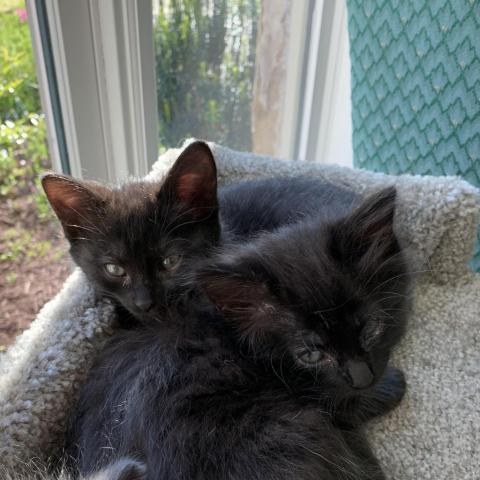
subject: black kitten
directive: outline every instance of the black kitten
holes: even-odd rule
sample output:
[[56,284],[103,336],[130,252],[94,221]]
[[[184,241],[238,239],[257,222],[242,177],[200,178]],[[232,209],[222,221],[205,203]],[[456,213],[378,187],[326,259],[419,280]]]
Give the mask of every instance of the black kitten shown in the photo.
[[[189,314],[179,315],[171,309],[169,318],[154,324],[116,332],[104,349],[91,372],[81,397],[69,442],[69,452],[75,458],[82,474],[90,474],[113,462],[120,456],[135,456],[147,466],[147,480],[255,480],[283,480],[384,479],[381,469],[356,424],[347,423],[340,429],[338,418],[348,418],[342,412],[342,406],[335,404],[336,394],[327,384],[313,383],[308,375],[277,359],[268,362],[245,355],[236,339],[236,334],[220,316],[204,311],[196,311],[192,308]],[[377,409],[383,413],[390,408],[392,393],[381,399]],[[362,418],[364,405],[358,403],[354,409]]]
[[328,215],[331,206],[351,204],[354,195],[330,184],[301,178],[289,179],[272,179],[241,183],[220,189],[217,199],[217,181],[215,161],[209,148],[204,142],[194,142],[182,152],[163,182],[152,183],[143,181],[130,182],[119,188],[113,189],[96,182],[82,182],[61,175],[46,175],[42,181],[45,192],[64,229],[73,259],[87,275],[99,294],[112,298],[132,315],[128,318],[122,311],[119,317],[125,325],[131,323],[132,317],[144,321],[154,321],[172,300],[177,300],[181,292],[183,274],[191,271],[197,261],[209,255],[212,249],[222,243],[243,240],[264,230],[270,231],[309,215]]
[[335,221],[303,221],[264,236],[244,246],[231,247],[214,264],[200,271],[199,278],[205,290],[227,318],[191,304],[190,312],[179,315],[174,309],[155,323],[115,334],[94,366],[81,398],[70,438],[70,451],[78,461],[81,473],[89,473],[113,462],[119,456],[132,455],[146,463],[149,480],[168,479],[380,479],[384,476],[359,428],[364,421],[389,411],[399,403],[406,387],[400,371],[384,368],[391,349],[400,337],[404,327],[408,277],[402,253],[392,229],[395,193],[391,188],[365,201],[359,208]]
[[220,229],[218,209],[216,166],[208,146],[201,142],[196,142],[185,149],[175,163],[162,183],[151,183],[143,181],[129,182],[116,190],[95,182],[82,182],[61,175],[47,175],[42,178],[42,183],[48,199],[61,222],[66,236],[70,243],[70,252],[74,260],[84,271],[99,293],[117,301],[136,318],[158,315],[163,309],[180,273],[191,269],[191,262],[207,254],[211,247],[218,244]]
[[382,377],[392,349],[398,342],[404,332],[408,307],[409,276],[405,258],[393,230],[395,199],[395,189],[389,188],[367,199],[357,208],[347,214],[344,208],[332,209],[330,218],[300,222],[241,246],[231,248],[210,262],[199,275],[205,292],[231,324],[248,343],[254,355],[285,360],[287,356],[296,365],[338,388],[366,389]]
[[268,178],[259,180],[245,181],[223,187],[219,191],[220,214],[223,236],[223,243],[249,240],[263,232],[273,231],[283,226],[299,222],[309,218],[315,218],[320,221],[327,222],[351,211],[352,207],[360,201],[360,197],[353,192],[318,179],[311,179],[304,177],[293,177],[289,178]]

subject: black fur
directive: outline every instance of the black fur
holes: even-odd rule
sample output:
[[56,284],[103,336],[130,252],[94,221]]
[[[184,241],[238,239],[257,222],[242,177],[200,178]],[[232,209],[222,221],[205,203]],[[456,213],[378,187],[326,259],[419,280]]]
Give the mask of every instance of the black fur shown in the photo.
[[259,180],[245,181],[224,187],[219,190],[220,214],[224,236],[223,241],[244,241],[266,231],[273,231],[283,226],[295,223],[312,217],[324,222],[337,218],[342,214],[351,210],[353,205],[357,204],[360,200],[355,193],[326,182],[316,179],[310,179],[303,177],[291,178],[270,178]]
[[[340,188],[309,179],[272,179],[243,183],[221,189],[217,198],[215,163],[207,146],[198,141],[183,152],[162,185],[139,182],[116,189],[59,176],[45,176],[44,188],[64,228],[74,257],[101,294],[112,298],[131,315],[125,323],[130,328],[116,333],[100,356],[84,389],[70,436],[69,449],[82,474],[100,473],[125,455],[137,458],[147,466],[146,480],[169,479],[324,478],[384,478],[359,428],[363,422],[396,407],[406,389],[402,372],[385,368],[391,350],[403,333],[407,277],[403,256],[392,229],[395,193],[391,188],[357,208],[359,197]],[[197,281],[223,314],[219,315],[186,293],[197,291]],[[299,360],[320,350],[328,361],[309,368]],[[120,265],[128,275],[113,279],[104,268],[108,263]],[[163,262],[172,256],[181,260],[168,269]],[[221,245],[225,250],[214,261],[208,260]],[[191,271],[199,272],[191,289]]]
[[[44,189],[51,204],[60,220],[71,247],[69,253],[86,274],[100,295],[111,298],[135,318],[142,319],[154,318],[163,312],[169,295],[173,295],[181,272],[190,270],[192,260],[202,258],[213,246],[218,245],[220,230],[218,209],[216,168],[208,145],[198,141],[184,150],[162,184],[141,181],[128,183],[116,189],[92,182],[81,182],[60,175],[47,175],[42,180]],[[118,265],[126,271],[124,276],[111,276],[105,267],[109,264]],[[165,259],[178,258],[178,264],[168,269],[164,264]]]
[[14,464],[0,465],[0,478],[3,480],[73,480],[77,477],[77,480],[146,480],[146,468],[144,464],[138,461],[128,457],[120,457],[112,463],[96,471],[90,475],[78,477],[67,466],[59,467],[52,472],[51,465],[47,465],[39,460],[34,459],[28,462],[24,462],[17,460]]
[[[78,458],[81,473],[87,474],[113,462],[118,456],[133,455],[147,465],[147,480],[182,479],[263,479],[383,479],[383,475],[360,430],[351,424],[339,428],[339,420],[344,421],[340,404],[332,403],[337,394],[320,381],[312,384],[310,376],[274,359],[270,362],[257,361],[242,352],[235,340],[235,335],[220,317],[207,313],[192,312],[190,316],[172,316],[160,323],[139,329],[118,332],[104,350],[91,373],[78,408],[78,416],[71,437],[72,454]],[[390,407],[386,401],[382,413]]]
[[228,248],[209,262],[198,275],[205,292],[249,345],[253,354],[282,358],[287,354],[301,368],[328,379],[339,388],[351,387],[355,389],[367,388],[378,381],[383,374],[392,349],[398,342],[404,332],[407,318],[410,280],[405,258],[393,230],[395,189],[387,189],[367,199],[358,207],[346,214],[342,208],[336,219],[312,219],[288,226],[232,249]]
[[[99,295],[113,299],[119,310],[118,317],[123,325],[128,325],[137,320],[148,322],[164,312],[166,306],[179,297],[183,275],[192,271],[196,262],[210,255],[212,249],[222,243],[243,240],[265,230],[269,231],[308,215],[327,215],[332,205],[351,203],[355,198],[353,194],[329,184],[303,179],[273,179],[241,183],[220,189],[217,199],[216,166],[208,146],[202,142],[195,142],[184,150],[162,183],[154,183],[142,181],[130,182],[118,188],[111,188],[95,182],[82,182],[60,175],[46,175],[42,180],[44,189],[53,208],[60,220],[68,240],[72,257],[89,278]],[[125,271],[125,276],[114,277],[104,268],[108,264],[120,265]],[[162,263],[169,258],[179,258],[178,264],[169,269]]]
[[[406,391],[402,372],[385,366],[390,352],[404,330],[408,275],[401,250],[392,229],[395,193],[391,188],[367,200],[355,209],[343,207],[335,218],[316,220],[310,217],[245,244],[229,247],[198,271],[198,280],[223,315],[192,303],[180,315],[171,307],[167,314],[142,327],[116,333],[102,353],[83,392],[70,438],[70,453],[78,460],[82,474],[93,472],[121,456],[132,455],[147,464],[147,480],[180,479],[380,479],[384,476],[361,431],[363,422],[393,409]],[[298,359],[315,349],[328,356],[329,361],[308,367]],[[365,370],[348,371],[352,363],[365,365],[373,375],[367,384],[358,384]]]

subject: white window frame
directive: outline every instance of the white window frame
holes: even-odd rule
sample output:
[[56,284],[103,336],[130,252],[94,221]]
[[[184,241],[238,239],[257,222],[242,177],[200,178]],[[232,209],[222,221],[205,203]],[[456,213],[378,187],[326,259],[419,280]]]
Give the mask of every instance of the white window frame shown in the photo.
[[[90,178],[115,182],[129,175],[145,175],[157,156],[157,123],[154,60],[152,38],[152,8],[150,0],[44,0],[47,8],[49,27],[71,173],[78,178]],[[58,150],[53,133],[50,138],[54,169],[59,167]],[[37,43],[35,50],[40,78],[46,79],[42,69],[43,59]],[[33,19],[37,16],[35,0],[27,0],[27,8]],[[48,95],[43,95],[45,114],[50,116]],[[38,27],[32,22],[34,44],[39,41]],[[53,128],[52,122],[48,121],[49,131]]]
[[[49,134],[50,149],[54,168],[61,171],[60,155],[52,114],[36,17],[36,2],[45,2],[65,137],[71,174],[76,177],[116,182],[130,175],[141,176],[146,174],[158,155],[155,66],[152,25],[152,0],[27,0],[42,98]],[[350,98],[349,83],[335,81],[339,72],[345,73],[348,44],[346,39],[345,5],[343,0],[302,0],[294,3],[291,18],[286,87],[280,151],[282,157],[331,162],[332,138],[347,143],[345,158],[340,163],[351,164],[351,125],[347,125],[347,136],[342,130],[346,119],[336,113],[345,95]]]
[[35,0],[26,0],[26,4],[28,11],[28,19],[32,40],[34,55],[36,62],[36,66],[37,78],[42,107],[47,125],[47,137],[49,148],[50,158],[52,162],[52,168],[56,171],[68,173],[71,172],[65,145],[63,145],[64,149],[64,153],[62,156],[60,143],[65,139],[58,139],[59,130],[63,129],[63,123],[62,119],[57,119],[62,125],[55,125],[55,118],[52,95],[52,90],[53,86],[49,83],[47,71],[47,62],[45,48],[49,48],[46,44],[49,40],[44,38],[43,43],[39,23],[39,17]]
[[316,161],[322,163],[336,163],[352,167],[353,160],[351,110],[351,98],[349,46],[347,26],[347,12],[345,0],[313,0],[312,6],[309,45],[306,56],[305,81],[303,96],[298,102],[302,102],[302,112],[296,154],[300,161]]

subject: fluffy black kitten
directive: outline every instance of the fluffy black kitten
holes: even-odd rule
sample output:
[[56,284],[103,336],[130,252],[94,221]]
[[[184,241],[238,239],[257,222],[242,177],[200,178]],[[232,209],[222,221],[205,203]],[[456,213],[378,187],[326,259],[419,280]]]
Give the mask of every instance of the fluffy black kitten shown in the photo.
[[[119,456],[130,455],[141,460],[147,467],[146,480],[211,480],[356,479],[383,479],[383,475],[360,430],[355,425],[344,421],[343,406],[335,404],[336,392],[320,381],[313,383],[309,375],[275,359],[265,362],[243,354],[235,334],[223,318],[208,312],[193,311],[179,315],[172,311],[170,317],[152,325],[117,332],[103,351],[91,372],[78,407],[78,413],[70,438],[70,453],[76,458],[82,474],[89,474],[115,461]],[[378,396],[377,415],[390,409],[399,392],[392,392]],[[357,403],[355,410],[361,418],[372,416],[369,403]]]
[[358,207],[345,214],[345,207],[331,209],[330,218],[316,219],[297,223],[225,252],[209,262],[199,275],[205,291],[232,325],[249,344],[253,354],[291,361],[301,369],[309,371],[341,389],[347,387],[354,389],[368,388],[382,377],[392,349],[398,342],[404,332],[408,307],[409,276],[405,257],[393,231],[393,222],[395,203],[395,189],[389,188],[367,199]]
[[82,182],[61,175],[45,175],[42,180],[43,187],[50,203],[61,222],[66,236],[70,243],[70,253],[75,262],[81,267],[100,294],[114,299],[137,319],[158,315],[166,304],[169,292],[176,284],[176,279],[180,272],[189,270],[191,261],[205,255],[211,247],[218,244],[220,229],[218,209],[216,168],[210,149],[202,142],[196,142],[185,149],[175,163],[162,183],[153,183],[142,181],[130,182],[116,189],[94,182]]
[[233,246],[197,275],[208,296],[221,308],[222,316],[192,303],[188,312],[177,313],[174,309],[154,323],[115,334],[94,366],[81,398],[70,439],[70,451],[77,460],[82,474],[93,472],[121,456],[132,455],[146,463],[148,480],[167,479],[379,479],[384,477],[360,430],[362,423],[395,407],[403,396],[405,385],[401,371],[384,368],[391,349],[400,337],[404,327],[408,277],[402,253],[392,229],[395,193],[392,188],[364,201],[357,209],[336,219],[298,222],[244,245]]
[[349,212],[355,204],[360,203],[360,197],[353,192],[318,179],[311,179],[304,177],[293,177],[291,178],[269,178],[258,180],[244,181],[224,187],[219,190],[220,214],[223,236],[222,243],[245,241],[259,235],[259,233],[273,231],[283,226],[299,222],[309,218],[315,218],[319,221],[325,222],[337,218],[343,213]]
[[155,319],[171,301],[178,299],[183,275],[194,268],[195,262],[209,255],[212,249],[222,243],[249,238],[261,231],[274,229],[308,215],[326,215],[331,205],[351,203],[354,195],[332,185],[305,179],[273,179],[243,183],[220,189],[217,197],[217,181],[215,161],[209,148],[204,142],[194,142],[182,152],[163,182],[152,183],[143,181],[130,182],[118,188],[110,188],[97,182],[83,182],[60,175],[45,175],[42,181],[47,197],[61,222],[74,260],[86,274],[99,294],[113,299],[131,314],[128,319],[123,311],[119,316],[127,325],[134,318],[144,321]]

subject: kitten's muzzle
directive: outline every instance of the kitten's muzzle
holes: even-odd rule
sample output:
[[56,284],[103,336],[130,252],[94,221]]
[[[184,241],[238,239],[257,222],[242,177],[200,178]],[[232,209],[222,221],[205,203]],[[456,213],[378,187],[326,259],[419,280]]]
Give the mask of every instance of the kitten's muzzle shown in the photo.
[[369,387],[373,384],[374,380],[374,374],[369,366],[366,362],[353,360],[349,360],[345,363],[344,370],[344,375],[347,381],[353,388],[358,389],[364,389]]
[[136,288],[134,295],[134,305],[139,309],[144,312],[148,311],[152,308],[153,304],[152,298],[150,293],[146,287]]

